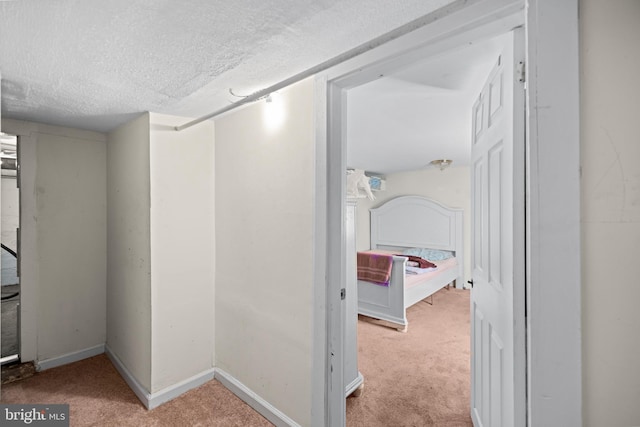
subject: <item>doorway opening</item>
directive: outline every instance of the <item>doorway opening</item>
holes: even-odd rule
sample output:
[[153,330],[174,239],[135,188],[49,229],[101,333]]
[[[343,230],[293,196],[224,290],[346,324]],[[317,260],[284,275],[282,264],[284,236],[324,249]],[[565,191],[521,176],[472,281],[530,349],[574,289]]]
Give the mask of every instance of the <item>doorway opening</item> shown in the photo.
[[[381,79],[421,60],[433,59],[466,45],[489,39],[506,33],[523,24],[522,9],[514,9],[511,13],[493,17],[488,24],[486,20],[466,27],[443,36],[438,27],[413,34],[412,38],[399,45],[395,54],[390,54],[394,46],[377,56],[362,58],[358,64],[349,64],[326,75],[327,110],[327,172],[328,178],[327,209],[328,247],[327,266],[327,302],[328,306],[327,341],[329,352],[329,367],[327,371],[327,384],[345,384],[343,367],[346,362],[344,321],[346,303],[338,296],[346,294],[340,290],[345,287],[345,237],[347,233],[344,221],[346,185],[345,173],[348,167],[348,92],[365,84]],[[333,388],[327,393],[328,421],[336,425],[344,425],[346,409],[344,394]],[[420,158],[421,166],[438,159],[431,156],[413,156]],[[524,396],[523,389],[516,398]],[[480,74],[479,79],[484,79],[488,76]],[[471,116],[471,107],[467,116]],[[517,404],[524,405],[524,401]]]
[[4,365],[20,361],[20,304],[21,298],[19,262],[20,195],[19,176],[18,138],[12,135],[0,134],[1,188],[0,192],[1,198],[0,210],[1,216],[1,299],[1,351],[0,364]]
[[[373,193],[362,192],[356,203],[356,244],[358,252],[375,249],[372,234],[380,232],[381,223],[372,228],[369,211],[401,196],[423,197],[448,207],[463,209],[464,251],[457,258],[464,265],[455,290],[443,289],[413,305],[406,310],[411,324],[404,335],[370,327],[372,317],[360,317],[358,330],[364,334],[358,337],[358,364],[368,370],[364,374],[365,394],[347,401],[347,425],[388,422],[399,425],[410,421],[429,425],[433,420],[470,423],[470,345],[469,290],[461,290],[471,278],[471,181],[472,109],[504,45],[504,36],[496,36],[475,41],[423,58],[379,76],[376,80],[346,89],[346,168],[365,170],[374,181],[381,179],[384,185],[375,187]],[[350,360],[349,325],[347,320],[345,364]],[[444,269],[449,261],[430,259]],[[367,387],[367,383],[386,389],[385,393]],[[431,226],[418,220],[414,226],[421,229]],[[438,159],[448,159],[444,166],[438,164]],[[417,238],[416,231],[409,240]]]

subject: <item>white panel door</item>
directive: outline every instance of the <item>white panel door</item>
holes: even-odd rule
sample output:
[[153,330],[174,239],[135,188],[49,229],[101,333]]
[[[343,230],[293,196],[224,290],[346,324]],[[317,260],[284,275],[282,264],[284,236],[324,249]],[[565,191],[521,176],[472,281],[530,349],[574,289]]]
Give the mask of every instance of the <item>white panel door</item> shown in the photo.
[[525,426],[526,421],[526,381],[524,293],[525,289],[524,252],[525,195],[524,190],[524,85],[521,81],[518,63],[524,59],[524,46],[521,29],[504,36],[504,48],[487,80],[473,108],[472,157],[472,270],[473,286],[471,292],[471,415],[475,427]]

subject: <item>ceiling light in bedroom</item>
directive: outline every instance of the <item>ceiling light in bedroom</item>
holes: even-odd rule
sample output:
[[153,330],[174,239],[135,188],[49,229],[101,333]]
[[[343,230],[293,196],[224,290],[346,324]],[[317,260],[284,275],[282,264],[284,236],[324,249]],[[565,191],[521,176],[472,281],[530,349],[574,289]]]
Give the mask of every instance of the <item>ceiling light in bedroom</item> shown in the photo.
[[437,166],[439,167],[441,171],[445,169],[451,165],[452,161],[451,159],[438,159],[430,162],[432,165]]

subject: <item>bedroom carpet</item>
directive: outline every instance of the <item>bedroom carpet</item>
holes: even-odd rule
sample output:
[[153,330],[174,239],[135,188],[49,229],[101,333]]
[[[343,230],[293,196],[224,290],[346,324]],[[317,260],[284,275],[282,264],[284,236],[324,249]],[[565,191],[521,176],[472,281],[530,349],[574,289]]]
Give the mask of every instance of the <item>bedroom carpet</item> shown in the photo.
[[470,351],[469,290],[443,289],[434,295],[434,306],[422,301],[407,310],[409,325],[407,334],[362,320],[358,322],[358,367],[364,378],[364,389],[361,396],[347,398],[347,427],[395,426],[427,426],[450,427],[472,426],[470,415]]

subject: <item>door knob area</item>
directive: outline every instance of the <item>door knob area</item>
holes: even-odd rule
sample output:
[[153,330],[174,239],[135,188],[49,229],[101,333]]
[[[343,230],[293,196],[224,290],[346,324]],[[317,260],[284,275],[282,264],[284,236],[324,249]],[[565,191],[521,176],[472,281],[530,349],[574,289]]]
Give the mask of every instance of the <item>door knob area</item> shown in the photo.
[[472,280],[468,280],[467,283],[471,285],[471,287],[472,289],[474,285],[474,281]]

